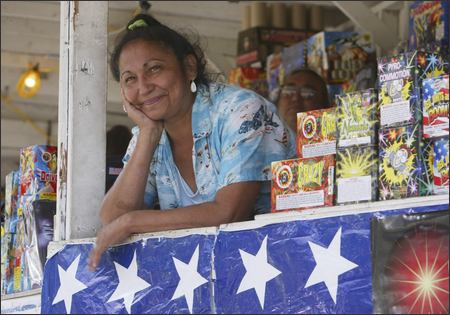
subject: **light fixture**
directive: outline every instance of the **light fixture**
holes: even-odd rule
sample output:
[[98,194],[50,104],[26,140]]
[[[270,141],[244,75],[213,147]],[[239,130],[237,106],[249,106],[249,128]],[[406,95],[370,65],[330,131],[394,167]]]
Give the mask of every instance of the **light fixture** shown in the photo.
[[19,96],[23,98],[30,98],[36,94],[39,89],[41,82],[41,75],[39,71],[39,64],[34,65],[36,66],[31,67],[22,74],[19,79],[16,86],[16,90]]

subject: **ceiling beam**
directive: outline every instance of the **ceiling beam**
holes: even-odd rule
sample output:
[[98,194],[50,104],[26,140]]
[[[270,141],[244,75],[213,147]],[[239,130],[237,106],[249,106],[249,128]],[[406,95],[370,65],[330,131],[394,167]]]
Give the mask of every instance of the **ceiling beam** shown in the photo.
[[378,18],[376,14],[372,12],[370,8],[361,1],[332,1],[334,5],[340,9],[353,23],[362,29],[372,34],[375,43],[380,46],[383,50],[388,51],[395,47],[398,44],[399,40],[396,34],[382,21]]

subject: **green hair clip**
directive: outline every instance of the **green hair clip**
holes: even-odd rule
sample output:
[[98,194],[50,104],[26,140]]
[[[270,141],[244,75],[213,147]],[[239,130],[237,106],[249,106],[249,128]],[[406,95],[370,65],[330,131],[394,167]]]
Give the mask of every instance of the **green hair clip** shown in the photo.
[[148,26],[148,25],[143,19],[139,19],[137,20],[130,25],[128,27],[129,30],[133,30],[137,28],[142,27]]

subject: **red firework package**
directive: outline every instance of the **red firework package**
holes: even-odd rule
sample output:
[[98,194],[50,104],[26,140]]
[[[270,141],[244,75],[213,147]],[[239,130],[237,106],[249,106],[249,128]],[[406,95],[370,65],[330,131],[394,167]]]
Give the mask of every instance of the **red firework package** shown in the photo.
[[337,117],[335,108],[330,108],[298,113],[297,116],[297,156],[300,158],[310,158],[336,154],[336,121]]
[[313,207],[328,206],[332,206],[334,198],[334,177],[335,159],[333,155],[317,158],[309,158],[285,160],[272,162],[271,166],[272,174],[271,202],[272,206],[272,212],[291,210],[302,210]]

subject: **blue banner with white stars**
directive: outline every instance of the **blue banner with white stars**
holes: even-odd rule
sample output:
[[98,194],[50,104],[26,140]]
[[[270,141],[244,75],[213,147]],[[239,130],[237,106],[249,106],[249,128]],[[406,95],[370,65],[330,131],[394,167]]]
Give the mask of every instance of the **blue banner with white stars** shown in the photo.
[[371,222],[374,217],[448,210],[448,204],[337,216],[325,218],[269,223],[254,221],[221,227],[205,234],[192,234],[175,237],[151,237],[111,248],[105,252],[95,273],[88,270],[87,263],[93,243],[67,244],[49,259],[45,265],[41,307],[41,313],[61,313],[95,314],[114,313],[121,314],[144,313],[170,314],[179,313],[373,313],[371,233]]
[[92,272],[88,270],[87,263],[93,244],[69,244],[47,261],[45,268],[41,309],[42,313],[108,314],[165,313],[211,313],[211,257],[215,235],[190,235],[176,238],[152,238],[114,247],[105,252],[96,271]]

